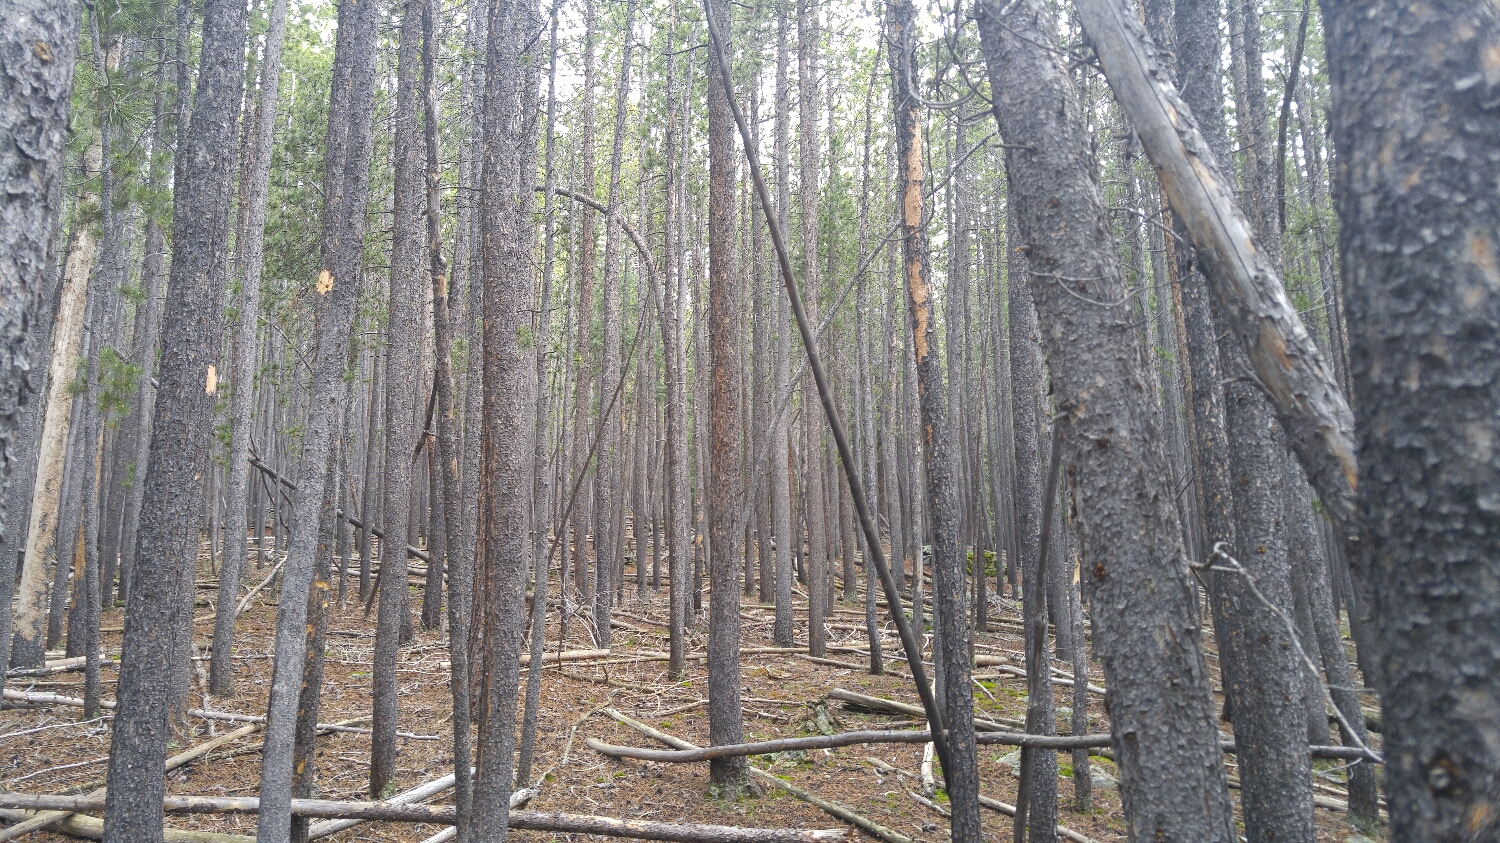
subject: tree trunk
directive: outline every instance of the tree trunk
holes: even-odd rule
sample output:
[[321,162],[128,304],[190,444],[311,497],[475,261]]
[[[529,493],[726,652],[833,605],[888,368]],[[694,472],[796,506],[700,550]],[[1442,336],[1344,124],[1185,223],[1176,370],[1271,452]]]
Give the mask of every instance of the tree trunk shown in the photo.
[[[275,657],[261,770],[262,810],[257,819],[257,839],[265,843],[288,841],[296,714],[305,665],[307,595],[312,584],[322,530],[318,527],[330,472],[329,455],[339,428],[340,406],[345,395],[344,372],[361,271],[369,178],[378,15],[370,4],[341,6],[331,91],[320,261],[315,303],[317,318],[309,416],[301,454],[302,464],[312,467],[298,485],[293,520],[304,527],[291,535],[283,573],[275,642]],[[374,497],[366,487],[366,505]]]
[[509,829],[509,798],[513,787],[516,701],[529,544],[525,530],[528,505],[524,494],[532,473],[529,461],[533,421],[530,392],[534,384],[529,348],[522,347],[520,334],[534,300],[533,272],[516,268],[530,265],[532,214],[537,122],[534,113],[541,63],[528,55],[542,20],[534,1],[529,0],[508,8],[498,4],[490,6],[486,54],[487,64],[481,155],[482,258],[484,294],[482,467],[480,473],[480,543],[476,560],[476,594],[484,592],[482,631],[479,755],[472,810],[475,839],[504,843]]
[[[775,608],[772,639],[775,646],[790,646],[794,643],[793,584],[792,556],[794,543],[800,544],[793,534],[790,486],[789,426],[784,413],[782,420],[771,425],[770,480],[770,501],[772,537],[775,544]],[[790,231],[790,126],[789,37],[791,0],[780,0],[777,5],[777,29],[774,146],[777,192],[775,211],[782,231]],[[772,367],[775,374],[775,394],[782,395],[790,391],[790,331],[778,330],[774,345]],[[780,295],[772,295],[775,325],[785,325],[790,321],[786,303]]]
[[[926,492],[932,520],[935,634],[934,657],[944,721],[950,734],[943,772],[952,812],[952,836],[955,841],[980,841],[977,765],[965,595],[965,561],[958,534],[958,509],[955,442],[948,422],[929,273],[929,257],[923,194],[924,188],[922,114],[914,86],[911,65],[916,50],[915,7],[911,0],[892,0],[886,11],[898,169],[897,185],[901,201],[903,271],[921,401],[922,446],[927,478]],[[921,603],[914,603],[914,611],[920,619]],[[920,655],[907,653],[908,660]]]
[[[8,303],[0,322],[0,445],[7,457],[0,466],[0,496],[4,495],[17,442],[17,429],[28,390],[27,334],[39,330],[33,322],[47,310],[40,296],[51,273],[54,231],[62,205],[63,173],[82,3],[45,0],[15,0],[6,11],[7,24],[0,45],[0,136],[7,140],[0,148],[0,181],[6,185],[7,199],[0,207],[0,297]],[[17,529],[7,517],[0,524],[0,533],[11,534]],[[33,654],[20,653],[34,662]]]
[[1495,525],[1500,456],[1489,444],[1500,403],[1500,278],[1496,256],[1500,211],[1491,188],[1500,172],[1500,123],[1493,103],[1500,83],[1500,24],[1493,8],[1454,3],[1415,6],[1338,1],[1323,6],[1332,86],[1340,254],[1348,305],[1355,403],[1365,411],[1357,423],[1363,567],[1374,596],[1386,777],[1392,839],[1415,841],[1479,840],[1500,835],[1500,740],[1500,654],[1493,645],[1500,630],[1500,534]]
[[235,605],[246,560],[246,521],[249,478],[248,454],[252,419],[255,367],[258,357],[259,292],[273,139],[278,103],[282,43],[285,34],[286,0],[272,0],[260,86],[261,94],[247,202],[249,206],[245,243],[239,247],[241,279],[239,325],[234,372],[231,379],[231,440],[227,459],[226,536],[223,567],[220,576],[209,679],[210,692],[221,697],[233,693],[232,650]]
[[[92,226],[80,225],[73,231],[63,269],[62,291],[55,321],[49,383],[38,452],[38,461],[20,580],[11,666],[38,667],[43,663],[46,640],[47,557],[54,552],[60,566],[72,558],[64,546],[57,546],[59,520],[65,516],[62,505],[68,444],[72,425],[73,399],[70,390],[82,341],[89,283],[98,249]],[[96,143],[85,154],[85,169],[92,171],[99,167],[100,151]],[[97,196],[83,195],[78,201],[97,201]]]
[[[596,239],[594,214],[584,214],[579,222],[577,333],[574,351],[575,382],[573,440],[570,450],[573,466],[568,476],[577,478],[589,470],[588,456],[593,429],[589,423],[592,384],[592,355],[593,289]],[[595,172],[594,149],[594,90],[596,86],[594,44],[597,34],[596,10],[593,0],[584,0],[585,25],[583,65],[584,79],[580,107],[581,183],[573,186],[587,195],[593,196]],[[572,525],[572,554],[576,587],[585,605],[592,605],[591,587],[592,583],[588,568],[589,550],[586,507],[576,507]]]
[[219,297],[223,287],[233,158],[220,153],[233,144],[244,78],[243,56],[248,22],[247,8],[242,3],[211,0],[205,3],[200,70],[191,125],[180,141],[181,179],[174,183],[173,259],[163,319],[163,350],[159,372],[161,411],[153,428],[136,554],[152,563],[134,572],[128,599],[117,695],[116,737],[110,757],[104,835],[105,841],[158,840],[163,832],[159,805],[165,782],[161,772],[168,736],[168,713],[164,705],[175,666],[187,660],[178,631],[191,619],[192,592],[181,590],[193,573],[197,550],[196,507],[204,492],[203,470],[212,423],[217,375],[215,364],[224,322]]
[[637,5],[636,0],[626,2],[622,49],[615,98],[615,116],[612,134],[607,212],[605,222],[603,345],[599,386],[601,426],[605,433],[599,446],[596,476],[600,485],[601,518],[596,526],[593,617],[600,647],[609,648],[611,638],[609,617],[615,586],[613,576],[620,557],[613,535],[616,528],[623,523],[623,458],[619,423],[615,421],[617,412],[623,417],[623,408],[607,400],[620,380],[620,326],[622,266],[620,227],[611,223],[612,217],[621,211],[621,171],[629,94],[633,30]]
[[[736,331],[738,292],[733,250],[735,173],[734,125],[722,76],[731,51],[729,0],[709,0],[709,25],[717,31],[717,46],[711,46],[707,58],[709,185],[708,245],[709,249],[709,350],[711,358],[709,472],[706,504],[710,537],[710,595],[708,679],[710,737],[713,744],[740,743],[744,736],[740,697],[740,614],[739,563],[744,532],[737,528],[744,486],[741,476],[742,424],[740,403],[741,369]],[[715,759],[710,765],[710,781],[732,794],[747,784],[747,760],[742,758]],[[713,52],[722,50],[724,62]]]
[[999,3],[987,0],[978,7],[982,43],[995,96],[995,114],[1006,143],[1007,172],[1039,317],[1056,404],[1066,426],[1060,441],[1076,498],[1084,552],[1083,581],[1093,613],[1095,650],[1102,659],[1111,692],[1111,723],[1131,837],[1230,842],[1236,838],[1215,726],[1207,668],[1199,639],[1196,591],[1188,571],[1172,497],[1162,494],[1169,477],[1150,409],[1138,331],[1117,304],[1127,300],[1116,254],[1108,236],[1100,187],[1090,174],[1090,146],[1074,89],[1051,46],[1057,42],[1055,27],[1039,0],[1025,0],[1001,21]]
[[[422,189],[422,157],[417,124],[419,104],[421,29],[424,0],[406,0],[400,31],[396,109],[394,113],[394,220],[389,291],[385,420],[384,521],[386,539],[381,544],[381,573],[405,570],[405,545],[409,540],[414,448],[417,438],[410,406],[413,395],[420,391],[416,357],[419,292],[421,288],[425,205]],[[401,631],[407,615],[405,577],[381,576],[372,676],[374,701],[371,744],[370,797],[383,798],[395,775],[397,703],[396,672]]]

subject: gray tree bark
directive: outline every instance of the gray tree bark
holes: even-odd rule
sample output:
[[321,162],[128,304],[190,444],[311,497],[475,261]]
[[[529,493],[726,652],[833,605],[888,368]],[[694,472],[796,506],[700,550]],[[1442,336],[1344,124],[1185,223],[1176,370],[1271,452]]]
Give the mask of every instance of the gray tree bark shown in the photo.
[[613,580],[616,567],[622,563],[617,545],[611,538],[616,528],[623,523],[624,506],[622,441],[615,413],[623,413],[622,407],[605,411],[612,404],[604,398],[612,393],[620,379],[620,321],[623,268],[622,264],[620,227],[609,223],[621,210],[621,172],[628,105],[633,34],[637,0],[627,0],[620,65],[616,89],[605,231],[603,342],[599,388],[602,416],[599,423],[605,432],[599,448],[596,476],[600,485],[601,519],[596,529],[593,617],[600,647],[609,648],[611,639],[610,610],[616,584]]
[[1364,411],[1357,423],[1362,566],[1373,593],[1391,839],[1421,842],[1495,839],[1500,828],[1500,638],[1500,502],[1500,453],[1490,446],[1500,405],[1500,274],[1496,256],[1500,209],[1493,186],[1500,175],[1500,17],[1492,6],[1445,2],[1416,6],[1338,1],[1323,6],[1332,87],[1339,244],[1348,307],[1355,403]]
[[[792,646],[794,641],[792,544],[801,542],[793,534],[790,486],[789,426],[783,413],[783,420],[771,425],[770,482],[771,535],[775,544],[775,607],[772,639],[775,646]],[[790,116],[789,39],[791,0],[781,0],[777,5],[777,32],[773,154],[777,195],[775,211],[782,231],[790,231]],[[775,374],[775,395],[786,394],[790,389],[790,331],[784,327],[778,331],[773,343],[772,368]],[[773,317],[777,325],[785,326],[791,321],[786,302],[780,295],[773,295]]]
[[1207,667],[1199,639],[1196,590],[1188,571],[1162,449],[1149,406],[1139,335],[1121,304],[1128,300],[1106,224],[1100,186],[1091,176],[1090,145],[1074,89],[1055,52],[1056,28],[1039,0],[1025,0],[1001,17],[1000,3],[986,0],[977,10],[999,127],[1006,143],[1007,172],[1039,317],[1058,411],[1068,419],[1062,441],[1071,488],[1076,488],[1085,570],[1081,573],[1093,614],[1095,650],[1103,662],[1111,694],[1111,722],[1130,837],[1230,842],[1236,839],[1214,718]]
[[[741,371],[736,328],[739,293],[734,251],[735,156],[734,125],[722,76],[731,54],[729,0],[708,0],[709,24],[718,34],[718,49],[724,52],[722,63],[711,45],[707,57],[709,185],[709,283],[710,421],[709,468],[706,505],[710,536],[710,606],[708,640],[708,704],[711,744],[726,745],[743,741],[744,733],[740,697],[740,606],[739,567],[744,533],[737,527],[743,495],[742,462]],[[710,781],[733,795],[747,784],[748,762],[744,757],[713,760],[710,765]]]
[[248,21],[247,7],[235,1],[208,0],[205,4],[199,77],[191,124],[179,145],[181,177],[174,186],[173,257],[163,321],[163,350],[159,374],[160,411],[152,430],[150,463],[146,473],[141,525],[137,537],[137,556],[153,563],[134,571],[127,604],[103,835],[111,843],[162,839],[163,766],[168,733],[166,701],[174,667],[187,659],[178,632],[191,613],[192,593],[182,589],[194,569],[197,547],[197,509],[204,487],[203,470],[211,429],[218,353],[223,321],[219,300],[224,281],[233,157],[221,153],[233,144],[244,79],[243,57]]
[[241,284],[236,358],[231,383],[231,439],[227,461],[227,482],[224,562],[220,576],[209,678],[210,692],[221,697],[233,693],[232,647],[234,627],[234,609],[246,561],[247,507],[250,468],[248,461],[254,394],[253,384],[258,353],[259,292],[273,139],[278,105],[282,45],[285,33],[286,0],[272,0],[261,71],[260,98],[254,145],[254,162],[250,170],[247,204],[246,240],[238,249]]
[[486,56],[487,65],[480,160],[482,164],[480,195],[483,231],[481,246],[484,289],[484,380],[480,501],[480,541],[476,562],[476,606],[482,606],[481,684],[478,769],[473,798],[474,839],[504,843],[509,830],[509,798],[513,788],[516,701],[519,687],[519,658],[524,622],[523,606],[529,547],[525,528],[528,504],[524,495],[532,474],[529,459],[533,432],[531,350],[521,345],[520,328],[528,323],[535,296],[530,258],[537,121],[535,107],[541,62],[528,54],[542,20],[534,0],[517,0],[513,3],[493,3],[489,10]]
[[[82,3],[44,0],[16,0],[6,11],[6,28],[0,39],[0,182],[7,186],[0,207],[0,298],[7,303],[0,311],[0,454],[0,496],[5,493],[17,447],[16,434],[22,407],[29,400],[26,374],[31,360],[26,351],[27,334],[38,330],[37,316],[46,317],[40,296],[51,270],[54,230],[62,205],[62,180]],[[0,512],[0,535],[9,535],[16,527]]]
[[[341,4],[330,100],[319,277],[316,281],[316,325],[311,397],[301,460],[311,468],[298,485],[293,521],[302,527],[291,535],[284,569],[278,614],[273,674],[261,771],[261,810],[257,819],[257,839],[266,843],[288,841],[296,716],[305,663],[307,596],[312,583],[322,529],[314,529],[321,519],[334,436],[338,433],[348,346],[360,278],[368,190],[376,58],[377,14],[372,4]],[[366,504],[374,496],[365,488]]]
[[388,308],[385,432],[384,510],[379,603],[372,674],[374,701],[371,744],[370,797],[383,799],[395,775],[398,702],[396,671],[403,626],[409,622],[405,578],[391,573],[405,571],[406,560],[405,544],[410,540],[413,461],[416,433],[410,402],[420,390],[417,362],[419,298],[423,273],[425,214],[423,186],[423,156],[418,128],[422,20],[425,0],[406,0],[400,29],[396,109],[394,113],[394,214]]

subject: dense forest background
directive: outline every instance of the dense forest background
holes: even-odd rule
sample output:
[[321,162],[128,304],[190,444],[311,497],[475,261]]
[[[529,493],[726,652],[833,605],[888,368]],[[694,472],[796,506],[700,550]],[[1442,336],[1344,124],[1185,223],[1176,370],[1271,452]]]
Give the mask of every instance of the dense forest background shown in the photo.
[[[380,839],[504,840],[508,833],[753,841],[837,839],[830,817],[876,839],[1196,840],[1488,840],[1500,835],[1500,452],[1492,447],[1500,403],[1500,14],[1484,4],[1129,0],[817,3],[812,0],[342,0],[0,0],[0,174],[0,437],[7,459],[0,561],[7,739],[34,747],[1,762],[0,841],[35,832],[124,840],[309,840],[380,821]],[[671,751],[621,745],[648,736]]]

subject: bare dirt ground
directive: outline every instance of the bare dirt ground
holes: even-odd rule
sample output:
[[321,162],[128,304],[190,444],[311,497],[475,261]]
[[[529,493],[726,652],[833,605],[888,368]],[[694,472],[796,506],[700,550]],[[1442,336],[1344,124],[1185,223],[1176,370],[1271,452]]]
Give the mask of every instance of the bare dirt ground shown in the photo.
[[[845,824],[774,786],[758,797],[720,798],[710,791],[706,764],[669,764],[605,758],[585,746],[585,738],[652,748],[665,748],[603,713],[608,706],[687,741],[707,745],[706,666],[694,659],[684,682],[669,682],[664,660],[604,665],[582,662],[544,668],[535,772],[549,771],[529,809],[651,820],[763,827],[834,828]],[[835,687],[917,704],[904,664],[888,657],[899,650],[893,624],[884,622],[888,675],[871,676],[863,654],[833,651],[829,657],[851,667],[821,664],[791,653],[743,655],[742,686],[747,741],[816,734],[821,727],[845,730],[918,726],[918,720],[885,713],[857,713],[823,697]],[[751,759],[756,766],[917,841],[947,840],[947,820],[919,800],[922,745],[884,743]],[[50,795],[102,786],[110,738],[106,721],[83,722],[78,707],[48,706],[0,712],[0,787],[7,791]],[[400,741],[397,786],[408,789],[451,772],[451,702],[444,635],[418,628],[414,642],[403,650],[400,672],[401,730],[419,737]],[[365,617],[352,581],[350,604],[332,609],[320,723],[369,716],[374,619]],[[276,609],[269,588],[239,620],[235,658],[237,694],[229,698],[204,697],[201,671],[191,704],[219,711],[262,715],[266,707]],[[254,734],[223,747],[169,776],[168,792],[176,795],[255,796],[261,760]],[[367,799],[369,740],[365,734],[335,733],[318,738],[316,797],[330,799]],[[612,659],[666,650],[666,594],[637,593],[630,567],[625,595],[616,618]],[[1094,786],[1092,812],[1074,811],[1072,780],[1059,779],[1059,823],[1098,842],[1127,839],[1117,788]],[[1024,718],[1025,680],[979,667],[978,714],[1001,720]],[[993,598],[989,632],[979,634],[975,651],[1023,664],[1018,609],[1010,600]],[[1005,761],[1009,747],[979,747],[983,794],[1014,804],[1018,781]],[[422,841],[440,827],[371,822],[324,838],[333,841]],[[169,815],[170,828],[254,835],[254,816]],[[769,647],[773,610],[747,596],[742,602],[743,647]],[[830,645],[865,648],[862,608],[841,604],[830,624]],[[82,696],[81,672],[9,680],[7,688]],[[232,730],[236,724],[191,718],[191,734],[178,736],[174,753]],[[1320,840],[1343,842],[1356,833],[1339,812],[1317,809]],[[986,840],[1011,839],[1011,818],[986,810],[981,813]],[[1089,732],[1108,731],[1101,697],[1091,694]],[[574,621],[565,649],[593,647],[586,626]],[[206,655],[212,619],[194,626],[198,657]],[[204,618],[210,571],[204,557],[196,615]],[[688,652],[702,653],[707,625],[699,618]],[[117,660],[121,635],[104,633],[105,652]],[[103,628],[120,628],[121,610],[105,613]],[[1056,686],[1057,706],[1071,705],[1071,688]],[[105,666],[106,699],[112,698],[116,669]],[[513,832],[518,840],[553,839],[537,832]],[[1095,758],[1093,762],[1110,777],[1117,775],[1110,761]],[[422,592],[412,578],[412,608],[418,612]],[[548,650],[557,650],[555,620],[548,628]],[[1069,755],[1058,754],[1062,772],[1072,774]],[[253,565],[246,578],[252,585],[264,577]],[[72,839],[40,832],[31,841]],[[1090,681],[1104,685],[1096,664]],[[805,603],[797,611],[805,627]]]

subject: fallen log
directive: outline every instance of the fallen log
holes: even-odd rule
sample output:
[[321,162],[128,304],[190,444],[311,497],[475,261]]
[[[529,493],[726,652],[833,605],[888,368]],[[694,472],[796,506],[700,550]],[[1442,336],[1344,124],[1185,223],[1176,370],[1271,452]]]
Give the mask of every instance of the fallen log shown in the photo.
[[[750,766],[748,771],[758,779],[778,786],[800,799],[809,803],[840,820],[850,823],[873,837],[888,843],[915,843],[910,838],[860,815],[845,806],[820,798],[754,766]],[[605,713],[618,722],[661,742],[680,750],[698,750],[697,746],[648,726],[627,716],[613,708],[606,708]]]
[[[235,834],[184,830],[163,828],[163,843],[255,843],[256,837]],[[99,840],[103,838],[103,822],[100,818],[71,814],[64,819],[57,821],[51,830],[83,839]],[[0,809],[0,819],[7,821],[22,821],[31,817],[31,812],[13,809]]]
[[[919,718],[925,719],[925,712],[921,707],[878,697],[874,697],[839,688],[835,688],[826,694],[827,698],[835,699],[852,704],[856,707],[876,711],[907,714]],[[1024,723],[1018,720],[1002,719],[990,719],[975,717],[975,729],[979,731],[1004,732],[1024,728]]]
[[[219,747],[260,730],[264,724],[251,724],[199,745],[166,760],[163,773],[168,773],[204,756]],[[67,820],[74,811],[69,809],[55,809],[39,814],[0,832],[0,841],[9,841]],[[68,798],[97,799],[102,807],[106,791],[101,787],[84,797],[64,797]],[[6,806],[11,807],[28,807],[24,806]]]
[[[818,843],[845,839],[845,829],[806,830],[794,829],[765,829],[715,825],[668,823],[551,812],[514,811],[510,815],[510,828],[561,834],[587,834],[667,841],[723,843]],[[454,824],[456,812],[453,806],[303,799],[292,799],[291,814],[298,816],[337,819],[354,819],[398,822]],[[260,797],[166,796],[162,808],[168,813],[257,813]],[[104,796],[75,796],[0,794],[0,807],[79,811],[102,811]]]
[[[418,803],[454,787],[456,774],[450,773],[445,776],[393,796],[387,801],[394,804]],[[308,839],[313,840],[323,838],[363,823],[368,820],[356,818],[328,820],[312,824],[308,830]],[[536,788],[525,788],[513,792],[510,798],[510,808],[513,810],[525,804],[537,794]]]
[[[692,750],[658,750],[612,745],[590,737],[587,741],[588,746],[601,754],[612,757],[670,763],[700,762],[729,757],[740,757],[798,750],[824,749],[874,743],[927,743],[932,740],[930,731],[924,729],[919,731],[877,730],[846,732],[828,736],[820,735],[738,744],[714,746]],[[1111,738],[1106,734],[1091,734],[1079,736],[1055,736],[1006,732],[986,732],[975,736],[978,744],[1020,746],[1066,750],[1109,746]]]

